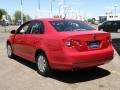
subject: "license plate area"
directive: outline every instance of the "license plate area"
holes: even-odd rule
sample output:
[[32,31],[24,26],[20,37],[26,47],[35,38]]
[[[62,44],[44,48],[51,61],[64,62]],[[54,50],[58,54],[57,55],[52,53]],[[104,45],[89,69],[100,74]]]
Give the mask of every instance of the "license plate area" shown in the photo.
[[99,48],[100,46],[100,41],[90,41],[87,43],[89,48],[94,49],[95,48]]

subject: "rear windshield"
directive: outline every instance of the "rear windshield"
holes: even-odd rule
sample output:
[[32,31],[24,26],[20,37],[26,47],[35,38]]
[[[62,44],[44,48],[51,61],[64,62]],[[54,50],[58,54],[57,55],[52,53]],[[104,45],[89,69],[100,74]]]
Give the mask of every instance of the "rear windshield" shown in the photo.
[[50,21],[50,23],[58,32],[67,31],[75,31],[88,30],[96,30],[94,28],[88,25],[81,21],[75,20],[61,20],[57,21]]

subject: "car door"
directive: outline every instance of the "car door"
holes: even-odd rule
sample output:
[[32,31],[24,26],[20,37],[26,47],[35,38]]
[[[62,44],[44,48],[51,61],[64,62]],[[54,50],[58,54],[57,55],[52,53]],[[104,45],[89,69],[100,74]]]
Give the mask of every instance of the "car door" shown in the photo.
[[113,26],[111,21],[109,21],[105,23],[104,26],[104,31],[108,31],[106,32],[111,31],[112,31],[112,28]]
[[25,43],[24,45],[26,39],[25,38],[25,34],[28,30],[30,25],[30,22],[28,22],[19,27],[17,31],[16,30],[16,34],[14,40],[13,49],[15,54],[19,56],[24,58],[25,54],[24,56],[24,47]]
[[42,22],[40,21],[32,21],[30,27],[29,31],[30,29],[29,33],[26,34],[25,37],[26,40],[24,44],[25,44],[26,47],[24,48],[25,50],[25,52],[24,52],[27,58],[26,59],[31,61],[34,62],[35,60],[35,52],[37,48],[37,45],[40,44],[44,31],[44,26]]
[[111,31],[116,32],[118,31],[119,22],[117,21],[113,21],[113,29],[112,27],[113,30]]

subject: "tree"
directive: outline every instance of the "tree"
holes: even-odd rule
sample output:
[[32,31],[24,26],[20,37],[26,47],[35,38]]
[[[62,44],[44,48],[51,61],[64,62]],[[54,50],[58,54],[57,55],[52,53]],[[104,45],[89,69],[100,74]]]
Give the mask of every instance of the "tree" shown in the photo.
[[93,20],[89,18],[89,19],[86,20],[91,23],[92,21]]
[[96,19],[94,18],[89,18],[87,21],[91,23],[91,24],[95,24]]
[[[16,11],[14,15],[15,21],[15,23],[18,23],[19,20],[20,22],[21,18],[21,11]],[[28,15],[25,15],[23,12],[23,21],[25,22],[31,19],[32,18]]]
[[7,11],[6,13],[5,9],[0,9],[0,20],[1,20],[3,15],[7,15]]
[[19,20],[21,20],[21,11],[17,11],[14,13],[15,23],[18,23]]
[[92,18],[92,24],[95,24],[96,20],[95,18]]
[[25,15],[25,21],[31,20],[31,17],[29,15]]
[[3,14],[0,10],[0,21],[2,18]]

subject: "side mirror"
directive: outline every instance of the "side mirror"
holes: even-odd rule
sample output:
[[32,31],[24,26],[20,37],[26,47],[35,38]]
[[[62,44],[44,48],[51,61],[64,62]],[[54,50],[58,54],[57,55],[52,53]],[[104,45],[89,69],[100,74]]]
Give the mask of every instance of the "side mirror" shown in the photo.
[[12,30],[11,33],[11,34],[15,34],[16,32],[16,30]]

